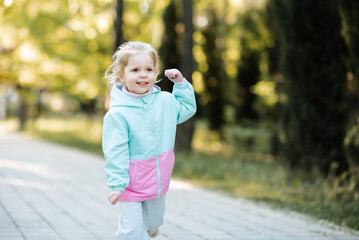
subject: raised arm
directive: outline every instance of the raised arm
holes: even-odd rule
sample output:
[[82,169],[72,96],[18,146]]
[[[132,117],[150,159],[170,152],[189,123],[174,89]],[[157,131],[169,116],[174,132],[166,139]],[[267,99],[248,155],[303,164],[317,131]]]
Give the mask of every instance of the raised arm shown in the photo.
[[184,78],[179,70],[175,69],[170,69],[165,71],[165,76],[175,83],[174,85],[172,94],[175,96],[177,109],[178,109],[177,124],[179,124],[187,120],[195,114],[196,110],[196,102],[195,97],[194,90],[191,84]]

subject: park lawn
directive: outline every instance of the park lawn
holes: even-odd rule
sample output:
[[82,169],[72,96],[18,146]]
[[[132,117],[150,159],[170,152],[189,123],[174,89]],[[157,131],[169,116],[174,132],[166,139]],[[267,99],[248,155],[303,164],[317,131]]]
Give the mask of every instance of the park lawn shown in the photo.
[[[266,203],[275,208],[287,209],[307,214],[319,219],[323,219],[352,229],[359,230],[359,206],[358,201],[359,195],[352,182],[344,183],[338,178],[322,178],[318,172],[314,171],[310,173],[289,170],[282,161],[274,159],[271,155],[265,154],[263,148],[252,152],[248,151],[248,146],[229,146],[222,142],[218,141],[218,137],[206,130],[201,123],[197,127],[193,143],[195,151],[191,153],[176,153],[176,164],[173,173],[174,177],[188,181],[200,186],[237,197],[241,197]],[[26,132],[33,136],[87,151],[102,156],[101,141],[101,119],[87,119],[83,117],[73,118],[41,118],[28,124]]]
[[60,118],[56,117],[52,118],[40,118],[35,121],[30,121],[27,125],[26,133],[44,139],[54,142],[86,151],[100,155],[102,155],[101,139],[102,137],[102,129],[101,120],[94,118],[86,118],[82,116],[76,116],[69,118]]

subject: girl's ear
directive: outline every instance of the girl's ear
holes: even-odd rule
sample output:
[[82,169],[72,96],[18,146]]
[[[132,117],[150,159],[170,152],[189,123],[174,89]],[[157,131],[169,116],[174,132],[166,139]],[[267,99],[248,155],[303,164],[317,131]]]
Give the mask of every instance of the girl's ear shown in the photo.
[[119,80],[123,83],[125,83],[124,80],[123,74],[119,73],[118,77],[119,75]]

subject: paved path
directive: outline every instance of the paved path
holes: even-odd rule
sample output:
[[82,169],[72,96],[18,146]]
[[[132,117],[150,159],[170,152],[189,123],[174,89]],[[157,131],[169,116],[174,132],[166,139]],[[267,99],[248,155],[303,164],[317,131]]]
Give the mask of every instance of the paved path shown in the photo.
[[[109,191],[105,185],[105,178],[103,170],[104,161],[101,157],[43,141],[32,139],[16,133],[0,133],[0,240],[7,240],[73,240],[114,239],[119,212],[117,207],[109,204],[106,198]],[[168,194],[165,224],[161,229],[161,235],[156,239],[161,240],[202,240],[206,239],[217,240],[345,240],[359,239],[359,234],[345,232],[336,227],[330,227],[326,224],[298,214],[271,210],[270,208],[241,199],[235,199],[200,189],[179,181],[172,181],[170,190]]]

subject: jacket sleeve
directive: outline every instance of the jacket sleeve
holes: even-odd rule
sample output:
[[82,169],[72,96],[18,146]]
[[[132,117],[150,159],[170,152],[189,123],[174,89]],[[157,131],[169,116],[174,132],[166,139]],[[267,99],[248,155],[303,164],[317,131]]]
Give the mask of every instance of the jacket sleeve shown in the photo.
[[173,96],[174,94],[176,100],[176,104],[178,111],[177,124],[183,123],[194,115],[196,111],[196,102],[195,97],[194,90],[191,84],[186,80],[184,81],[187,81],[183,84],[174,84],[173,91]]
[[106,173],[107,179],[107,186],[113,190],[124,191],[126,187],[128,187],[130,179],[128,174],[129,166],[129,157],[128,140],[129,142],[128,132],[129,132],[124,121],[121,121],[121,117],[112,112],[113,113],[107,113],[104,118],[103,128],[102,145],[103,150],[106,161],[105,167],[104,168]]

